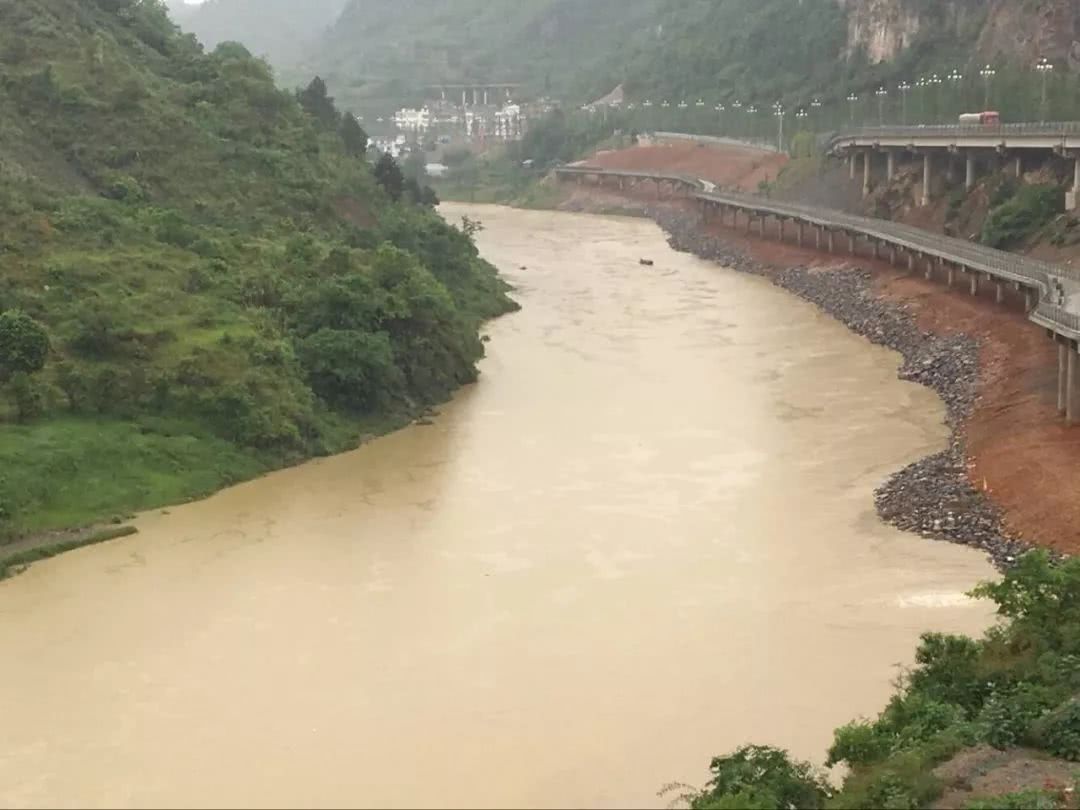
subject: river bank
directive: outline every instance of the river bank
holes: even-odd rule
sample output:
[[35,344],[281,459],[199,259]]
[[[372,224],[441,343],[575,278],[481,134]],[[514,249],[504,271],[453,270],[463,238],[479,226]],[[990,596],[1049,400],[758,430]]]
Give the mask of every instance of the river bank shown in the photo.
[[762,241],[714,224],[705,225],[693,206],[592,189],[573,188],[560,201],[560,210],[613,212],[652,218],[665,230],[673,247],[745,272],[764,277],[818,307],[870,341],[898,351],[904,359],[900,377],[928,386],[945,401],[951,438],[947,449],[910,465],[889,478],[875,493],[878,515],[892,525],[928,537],[983,549],[998,568],[1007,567],[1023,550],[1037,545],[1065,555],[1080,551],[1076,509],[1068,497],[1080,452],[1080,437],[1064,428],[1052,407],[1054,360],[1052,347],[1018,309],[999,308],[897,270],[886,263],[857,257],[845,262],[809,249]]

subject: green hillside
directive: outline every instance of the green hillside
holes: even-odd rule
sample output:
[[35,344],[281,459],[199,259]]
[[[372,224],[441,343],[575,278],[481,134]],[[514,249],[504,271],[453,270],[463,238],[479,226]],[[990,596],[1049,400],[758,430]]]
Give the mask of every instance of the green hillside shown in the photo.
[[303,53],[334,21],[347,0],[206,0],[201,4],[180,9],[172,7],[173,18],[187,31],[194,33],[204,46],[212,48],[225,41],[240,41],[255,55],[267,58],[278,70],[283,69],[297,61]]
[[349,446],[359,434],[440,400],[476,375],[478,321],[511,308],[502,285],[463,233],[446,225],[385,165],[376,178],[364,158],[364,135],[314,88],[303,101],[275,87],[269,67],[234,44],[205,55],[191,35],[179,35],[156,0],[25,0],[0,5],[0,430],[0,535],[86,522],[195,495],[274,466]]
[[576,98],[609,91],[618,81],[617,61],[612,60],[620,45],[652,26],[660,0],[518,0],[510,4],[485,0],[351,0],[332,29],[304,60],[305,69],[324,76],[341,99],[366,110],[386,111],[405,101],[423,100],[427,86],[436,83],[483,82],[512,82],[524,84],[528,95],[552,94]]

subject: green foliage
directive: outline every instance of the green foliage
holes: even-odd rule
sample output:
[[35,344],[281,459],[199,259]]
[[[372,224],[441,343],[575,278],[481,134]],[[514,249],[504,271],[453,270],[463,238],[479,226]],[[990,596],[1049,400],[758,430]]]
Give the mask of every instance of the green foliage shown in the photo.
[[1036,790],[1026,790],[994,797],[970,802],[966,805],[965,810],[1056,810],[1063,805],[1055,796],[1044,791]]
[[16,373],[31,373],[39,371],[44,367],[50,348],[49,336],[44,326],[22,311],[10,310],[0,314],[0,381],[6,380]]
[[[973,595],[994,601],[1004,622],[978,640],[952,635],[926,633],[915,655],[916,664],[900,682],[898,691],[876,720],[851,723],[836,730],[827,765],[845,764],[850,768],[841,790],[829,799],[828,806],[837,810],[864,808],[920,808],[934,804],[944,787],[934,768],[967,747],[984,742],[1001,749],[1031,747],[1063,759],[1080,761],[1080,586],[1080,559],[1053,563],[1044,551],[1026,553],[1000,580],[979,585]],[[725,776],[689,798],[705,800],[718,795],[728,801],[741,792],[740,800],[761,798],[751,779],[742,784],[742,759],[735,755],[713,761]],[[1062,803],[1048,794],[1030,791],[978,803],[975,807],[1057,807]]]
[[367,151],[369,140],[368,135],[360,125],[355,116],[351,112],[346,112],[341,119],[340,133],[346,153],[353,157],[363,157]]
[[341,116],[320,79],[295,94],[276,88],[270,68],[238,43],[223,42],[210,54],[171,25],[157,1],[26,0],[0,11],[0,52],[19,57],[0,63],[0,250],[6,256],[0,296],[0,500],[7,534],[61,526],[199,494],[274,466],[349,446],[360,425],[392,425],[476,376],[478,321],[513,308],[491,266],[481,260],[471,240],[428,210],[434,198],[422,188],[385,193],[364,158],[367,137],[352,116]]
[[1035,722],[1032,733],[1035,742],[1042,748],[1059,757],[1073,761],[1080,761],[1080,701],[1073,699],[1063,704],[1047,715]]
[[374,173],[376,180],[386,193],[395,201],[400,200],[405,188],[405,178],[393,157],[389,153],[384,153],[379,158],[374,168]]
[[745,807],[766,810],[784,810],[788,808],[803,808],[810,810],[823,807],[828,791],[826,780],[807,763],[792,761],[785,752],[770,746],[743,746],[729,756],[714,758],[711,765],[712,778],[705,788],[686,797],[692,809]]
[[1058,185],[1041,185],[1023,186],[1008,200],[991,210],[984,224],[980,239],[983,244],[998,248],[1010,248],[1021,244],[1063,211],[1063,196]]

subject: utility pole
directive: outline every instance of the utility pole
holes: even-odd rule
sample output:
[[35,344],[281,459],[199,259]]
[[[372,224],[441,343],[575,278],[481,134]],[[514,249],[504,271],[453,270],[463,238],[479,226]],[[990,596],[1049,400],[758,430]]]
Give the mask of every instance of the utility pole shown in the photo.
[[990,110],[991,101],[991,85],[993,78],[996,74],[996,70],[991,65],[987,64],[984,68],[979,71],[984,81],[984,111]]
[[775,114],[779,120],[778,148],[778,152],[783,152],[784,119],[785,110],[781,102],[777,101],[774,105]]
[[912,86],[908,81],[903,81],[899,84],[898,88],[902,96],[902,125],[907,125],[908,121],[908,94],[912,88]]
[[1042,121],[1045,122],[1047,118],[1047,82],[1049,74],[1054,70],[1054,65],[1045,57],[1041,57],[1034,68],[1041,74],[1042,80],[1040,116]]
[[878,100],[879,116],[879,126],[884,126],[884,110],[885,100],[888,96],[888,92],[884,86],[880,86],[875,93]]

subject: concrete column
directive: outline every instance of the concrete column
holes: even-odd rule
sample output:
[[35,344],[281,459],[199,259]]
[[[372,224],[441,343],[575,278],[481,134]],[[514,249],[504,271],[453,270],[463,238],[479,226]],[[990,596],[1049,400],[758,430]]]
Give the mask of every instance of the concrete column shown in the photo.
[[484,88],[483,93],[483,102],[484,106],[488,106],[489,102],[488,90]]
[[946,182],[951,185],[955,178],[954,154],[951,150],[946,153],[946,161],[945,165],[946,169]]
[[1076,388],[1078,365],[1078,351],[1072,346],[1071,341],[1068,350],[1066,384],[1066,426],[1073,426],[1076,421],[1078,400]]
[[804,244],[804,223],[800,220],[797,224],[797,242],[799,247],[802,247]]
[[1014,172],[1017,179],[1022,178],[1023,174],[1023,159],[1021,154],[1017,154],[1015,158]]
[[1065,413],[1067,405],[1067,393],[1068,371],[1070,349],[1061,338],[1057,338],[1058,344],[1058,399],[1057,406],[1059,413]]
[[886,164],[886,175],[887,181],[892,181],[895,176],[896,162],[895,150],[888,150],[886,154],[887,159]]
[[781,217],[777,217],[777,235],[778,241],[783,242],[784,240],[785,223],[785,219]]
[[1004,285],[999,282],[996,285],[995,300],[998,305],[1003,304],[1004,298]]
[[969,149],[966,154],[965,186],[966,190],[970,191],[974,188],[976,176],[976,166],[974,150]]
[[828,233],[827,241],[828,249],[829,253],[835,252],[835,234],[831,229]]
[[747,211],[747,219],[745,228],[746,234],[750,235],[753,219],[752,215]]
[[979,277],[977,272],[972,271],[968,271],[970,276],[970,296],[976,296],[979,291]]
[[908,272],[914,272],[915,268],[916,261],[916,257],[914,253],[909,252],[907,258]]
[[953,266],[949,266],[947,272],[947,286],[951,288],[954,283],[954,277],[955,269]]
[[762,215],[759,219],[759,237],[764,238],[765,235],[766,217]]
[[880,254],[881,244],[878,240],[874,240],[872,245],[873,253],[873,258],[876,260],[880,259]]
[[889,261],[892,266],[896,266],[897,262],[897,251],[896,246],[892,245],[889,250]]
[[1074,181],[1071,190],[1066,193],[1066,210],[1075,210],[1080,207],[1080,157],[1073,157],[1074,167]]
[[821,250],[822,246],[822,237],[823,229],[819,226],[815,226],[815,243],[816,249]]
[[848,155],[849,165],[849,174],[852,181],[856,179],[856,157],[857,153],[853,150],[851,150]]
[[1025,313],[1030,313],[1034,306],[1034,296],[1030,287],[1024,287],[1024,299]]
[[921,206],[928,206],[930,202],[932,171],[932,157],[929,152],[925,152],[923,156],[923,184]]
[[933,276],[933,258],[928,258],[926,262],[925,278],[928,280],[932,280]]
[[477,88],[472,88],[472,94],[473,106],[477,106],[478,102],[479,94]]
[[463,108],[467,106],[467,90],[463,89],[462,92],[462,106]]
[[870,192],[871,182],[872,158],[872,153],[869,149],[863,152],[863,185],[862,192],[864,197],[868,196]]
[[849,248],[849,252],[852,256],[856,254],[856,237],[854,233],[848,233]]

